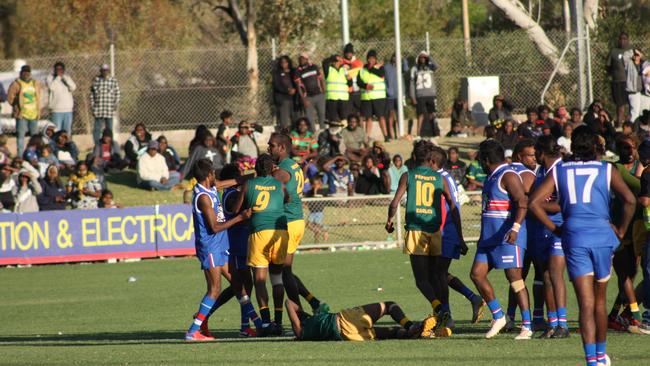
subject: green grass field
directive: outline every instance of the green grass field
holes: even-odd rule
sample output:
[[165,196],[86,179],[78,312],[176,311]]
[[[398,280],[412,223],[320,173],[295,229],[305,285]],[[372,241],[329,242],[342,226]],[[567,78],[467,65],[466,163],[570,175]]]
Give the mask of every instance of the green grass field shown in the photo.
[[[489,341],[482,338],[489,325],[489,319],[474,326],[467,323],[471,316],[469,304],[461,295],[451,292],[451,306],[457,326],[456,334],[449,339],[353,343],[349,342],[295,342],[291,338],[251,339],[236,339],[240,309],[234,300],[217,311],[210,322],[220,341],[204,344],[187,344],[181,340],[205,288],[204,279],[195,258],[185,258],[112,264],[38,266],[30,268],[0,268],[0,365],[37,364],[79,365],[222,364],[297,364],[320,365],[346,364],[389,365],[425,364],[450,365],[480,364],[517,365],[584,365],[580,336],[574,332],[569,340],[536,340],[515,342],[512,334],[503,334]],[[412,319],[420,319],[428,314],[429,306],[415,288],[407,258],[397,250],[302,253],[296,259],[296,271],[317,296],[330,304],[333,310],[384,300],[398,301]],[[650,337],[610,333],[608,351],[615,365],[646,365],[650,352]],[[491,275],[498,295],[504,305],[507,287],[502,273],[496,272]],[[451,271],[467,282],[471,258],[452,264]],[[576,304],[570,290],[569,313],[572,329],[576,328]],[[137,282],[127,282],[129,276],[137,277]],[[610,286],[610,304],[615,289]]]

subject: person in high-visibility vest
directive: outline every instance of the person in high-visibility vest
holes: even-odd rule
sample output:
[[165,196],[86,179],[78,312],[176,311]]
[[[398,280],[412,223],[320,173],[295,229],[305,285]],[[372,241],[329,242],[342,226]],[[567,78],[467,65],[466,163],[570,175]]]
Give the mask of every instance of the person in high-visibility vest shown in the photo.
[[362,114],[366,121],[366,133],[369,137],[372,130],[373,116],[378,118],[383,136],[387,141],[389,136],[387,132],[385,114],[386,116],[386,94],[385,71],[382,63],[377,63],[377,55],[375,50],[370,50],[367,55],[367,63],[360,72],[358,77],[357,82],[361,90],[361,106]]
[[342,57],[339,55],[333,55],[323,61],[323,69],[326,85],[326,117],[328,121],[340,121],[347,118],[349,98],[350,100],[349,90],[353,84],[347,70],[343,66]]

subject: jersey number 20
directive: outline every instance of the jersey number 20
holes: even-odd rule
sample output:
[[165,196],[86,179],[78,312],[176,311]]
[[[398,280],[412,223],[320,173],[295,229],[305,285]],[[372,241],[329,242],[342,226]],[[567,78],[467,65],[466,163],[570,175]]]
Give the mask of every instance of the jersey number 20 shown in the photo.
[[578,204],[576,190],[575,176],[587,176],[587,179],[583,187],[582,195],[581,199],[581,203],[591,203],[591,191],[596,178],[598,175],[598,169],[594,168],[578,168],[574,170],[566,170],[567,178],[567,184],[569,199],[570,204]]
[[296,188],[298,196],[299,195],[301,195],[303,191],[305,181],[304,178],[303,172],[300,170],[299,170],[295,172],[295,177],[297,184],[297,188]]

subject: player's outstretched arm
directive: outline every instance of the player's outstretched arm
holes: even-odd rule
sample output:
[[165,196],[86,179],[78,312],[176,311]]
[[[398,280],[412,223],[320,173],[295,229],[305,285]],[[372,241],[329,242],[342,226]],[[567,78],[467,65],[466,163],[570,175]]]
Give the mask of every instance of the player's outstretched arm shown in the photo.
[[400,202],[402,198],[406,192],[408,181],[408,173],[403,173],[400,179],[397,190],[394,197],[389,206],[387,219],[385,227],[386,231],[390,233],[394,232],[394,226],[392,220],[395,215]]
[[238,215],[231,219],[224,222],[218,222],[217,216],[212,206],[213,204],[211,199],[207,195],[203,194],[198,199],[198,206],[211,232],[216,233],[229,229],[231,227],[249,219],[252,213],[251,209],[244,210]]
[[510,195],[517,208],[515,214],[513,226],[508,233],[506,241],[511,244],[514,244],[517,238],[519,230],[527,212],[528,201],[522,181],[519,175],[513,172],[513,173],[504,174],[501,179],[501,183],[503,187]]
[[248,188],[248,182],[245,182],[232,208],[231,212],[235,213],[240,212],[244,203],[244,199],[246,195]]
[[634,195],[625,183],[621,175],[618,171],[619,170],[611,168],[611,187],[619,198],[621,198],[624,204],[622,220],[616,229],[618,238],[622,239],[633,217],[636,204],[636,199]]
[[248,174],[240,176],[234,179],[218,180],[215,185],[215,186],[217,190],[221,190],[240,185],[247,181],[247,180],[251,179],[255,176],[253,173],[249,174]]
[[297,339],[300,340],[302,335],[302,327],[298,313],[299,309],[298,305],[289,299],[285,300],[285,305],[292,327],[293,331]]
[[462,229],[461,218],[460,213],[451,194],[449,186],[446,178],[443,182],[443,195],[446,201],[449,205],[450,213],[452,221],[456,227],[457,232],[460,242],[461,254],[467,254],[468,249],[465,243],[463,234]]
[[533,191],[531,197],[530,195],[529,208],[530,212],[545,226],[552,232],[557,232],[558,229],[554,223],[549,218],[544,206],[547,197],[552,194],[555,188],[554,176],[554,172],[550,172],[541,184]]

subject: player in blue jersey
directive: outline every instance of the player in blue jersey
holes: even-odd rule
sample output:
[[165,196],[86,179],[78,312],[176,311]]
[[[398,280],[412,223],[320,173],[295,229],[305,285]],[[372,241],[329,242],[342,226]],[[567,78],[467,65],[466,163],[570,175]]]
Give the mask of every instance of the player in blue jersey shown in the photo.
[[215,173],[212,168],[212,163],[205,158],[197,162],[193,170],[194,177],[198,180],[194,190],[192,202],[192,210],[195,238],[196,255],[199,260],[206,279],[208,290],[200,303],[199,309],[184,339],[190,341],[204,341],[215,340],[211,336],[201,334],[200,329],[203,322],[209,318],[212,309],[220,293],[222,272],[227,270],[229,244],[226,230],[235,225],[251,218],[251,210],[246,210],[230,220],[226,220],[223,211],[217,192],[214,186],[216,180]]
[[[619,172],[608,163],[601,161],[598,137],[588,126],[576,128],[572,136],[573,161],[558,164],[547,176],[531,196],[530,210],[548,230],[561,237],[569,275],[574,286],[579,306],[579,322],[587,366],[606,365],[610,364],[606,351],[607,314],[606,307],[607,283],[611,275],[612,259],[614,251],[627,229],[633,217],[636,201],[634,196],[624,182]],[[558,200],[564,222],[559,226],[548,217],[543,203],[557,190]],[[622,219],[618,226],[611,225],[610,212],[611,190],[621,198],[624,204]]]
[[[526,195],[529,195],[535,180],[535,173],[537,169],[537,164],[535,158],[535,141],[531,139],[523,139],[515,145],[513,153],[513,161],[510,165],[521,177]],[[543,324],[543,309],[544,303],[541,271],[536,270],[533,285],[533,294],[534,304],[532,330],[535,330],[536,322]],[[515,329],[515,321],[517,306],[517,295],[509,288],[508,298],[507,321],[504,331],[509,332]],[[524,256],[524,265],[522,271],[522,277],[525,282],[532,263],[530,253],[531,249],[535,244],[531,236],[531,222],[527,219],[525,222],[527,233],[527,241],[526,252]]]
[[479,145],[479,161],[484,170],[489,174],[483,185],[483,205],[481,223],[481,231],[477,251],[471,271],[471,277],[492,313],[493,319],[491,328],[486,334],[486,338],[494,338],[505,326],[507,321],[500,305],[494,294],[494,290],[487,277],[491,269],[503,269],[510,286],[517,295],[518,302],[522,317],[521,333],[514,339],[530,339],[532,335],[530,317],[528,294],[522,275],[523,260],[526,248],[526,228],[523,224],[527,211],[527,198],[520,175],[506,162],[502,145],[494,140],[486,140]]
[[[455,225],[451,216],[449,204],[445,201],[443,210],[442,247],[441,262],[447,269],[447,282],[448,286],[466,297],[472,305],[473,314],[472,317],[472,323],[477,323],[482,317],[484,308],[486,304],[480,296],[476,294],[470,289],[457,277],[451,274],[448,269],[452,260],[458,260],[461,254],[466,255],[468,249],[464,241],[460,241]],[[450,195],[460,215],[460,207],[458,187],[453,177],[446,171],[442,168],[447,160],[447,155],[445,150],[437,146],[433,146],[434,151],[432,155],[432,166],[433,170],[441,174],[447,183]],[[454,328],[454,322],[451,314],[446,326],[449,328]]]
[[[535,265],[536,277],[539,268],[543,274],[543,280],[545,299],[547,311],[548,326],[539,338],[565,338],[569,336],[567,321],[566,296],[566,288],[564,280],[564,273],[566,265],[561,237],[557,236],[542,225],[533,216],[529,220],[535,224],[535,233],[529,235],[536,244],[534,248],[529,248]],[[537,173],[535,187],[539,186],[550,172],[562,161],[560,147],[553,136],[540,136],[537,141],[535,147],[536,160],[541,165]],[[557,192],[553,192],[543,203],[544,209],[551,220],[558,226],[562,226],[563,220],[557,200]]]

